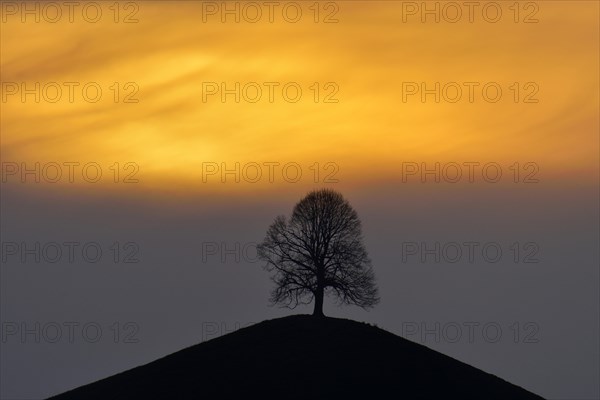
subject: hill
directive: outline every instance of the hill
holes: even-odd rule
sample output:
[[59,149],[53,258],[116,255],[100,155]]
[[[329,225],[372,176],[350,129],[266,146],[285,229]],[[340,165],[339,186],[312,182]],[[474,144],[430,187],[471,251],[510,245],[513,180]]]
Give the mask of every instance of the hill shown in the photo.
[[540,399],[542,398],[508,382],[423,346],[368,324],[337,318],[315,318],[305,314],[266,321],[182,350],[150,363],[75,389],[51,398],[57,400],[84,399],[202,399],[214,396],[223,399],[241,398],[258,399],[268,398],[345,399],[363,398],[368,399],[392,398],[397,399],[474,399],[499,400]]

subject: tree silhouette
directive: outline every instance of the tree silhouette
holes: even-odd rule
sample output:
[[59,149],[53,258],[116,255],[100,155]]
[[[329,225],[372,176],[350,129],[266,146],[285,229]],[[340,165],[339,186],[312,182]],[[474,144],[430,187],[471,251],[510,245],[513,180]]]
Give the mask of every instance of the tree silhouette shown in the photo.
[[276,286],[271,294],[271,303],[294,309],[299,304],[310,304],[314,297],[315,302],[313,316],[323,316],[323,303],[325,294],[333,294],[337,299],[339,304],[351,304],[366,308],[373,307],[379,301],[375,278],[367,252],[362,242],[361,223],[356,212],[340,193],[329,189],[324,189],[311,192],[296,204],[289,220],[282,216],[278,216],[269,228],[263,242],[257,246],[259,258],[266,262],[265,269],[275,274],[271,277]]

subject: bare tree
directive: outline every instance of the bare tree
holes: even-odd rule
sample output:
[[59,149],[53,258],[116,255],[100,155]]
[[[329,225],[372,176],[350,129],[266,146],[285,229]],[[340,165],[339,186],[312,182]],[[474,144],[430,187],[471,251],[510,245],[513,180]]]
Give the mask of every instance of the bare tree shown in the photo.
[[356,212],[340,193],[327,189],[312,191],[296,204],[289,220],[282,216],[278,216],[269,228],[264,240],[258,247],[258,257],[266,262],[265,269],[275,274],[271,277],[276,286],[271,295],[271,303],[294,309],[299,304],[309,304],[314,298],[315,302],[313,316],[323,316],[323,302],[325,294],[333,294],[337,299],[339,304],[351,304],[366,308],[373,307],[379,301],[375,278],[367,252],[362,242],[361,223]]

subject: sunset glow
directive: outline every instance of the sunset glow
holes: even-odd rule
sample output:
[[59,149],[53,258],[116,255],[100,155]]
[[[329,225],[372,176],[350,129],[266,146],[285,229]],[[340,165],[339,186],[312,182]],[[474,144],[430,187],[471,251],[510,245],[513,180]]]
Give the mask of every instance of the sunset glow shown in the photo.
[[[375,181],[399,182],[402,162],[496,162],[506,167],[516,163],[536,162],[546,178],[568,175],[575,182],[597,175],[596,161],[598,134],[598,3],[547,1],[536,14],[537,23],[515,23],[507,8],[498,23],[487,23],[478,12],[470,24],[466,15],[458,22],[422,23],[420,14],[407,15],[402,2],[343,2],[338,10],[321,8],[320,20],[335,11],[332,23],[316,23],[308,3],[303,5],[303,19],[291,24],[275,11],[272,24],[265,13],[258,23],[245,22],[243,13],[240,23],[221,23],[221,13],[209,14],[202,2],[143,2],[133,16],[139,22],[115,24],[108,8],[99,23],[88,23],[75,11],[72,24],[66,17],[55,23],[22,23],[20,14],[4,14],[2,28],[2,160],[9,163],[98,162],[106,175],[111,164],[132,162],[140,167],[136,175],[143,187],[174,188],[183,192],[210,190],[211,185],[221,184],[220,172],[203,178],[203,163],[225,163],[228,168],[249,163],[292,162],[302,165],[302,182],[312,183],[315,162],[326,176],[325,163],[337,165],[336,179],[353,186]],[[221,101],[221,84],[232,91],[238,82],[239,104],[232,92]],[[421,83],[430,91],[438,83],[439,104],[433,92],[421,98]],[[256,184],[271,185],[267,178],[268,166]],[[98,86],[103,94],[97,102],[85,100],[94,97]],[[303,91],[297,102],[292,102],[297,86]],[[497,86],[503,91],[500,99],[494,102]],[[122,9],[120,19],[135,11]],[[63,96],[53,103],[59,87]],[[22,98],[24,88],[34,91]],[[285,179],[273,183],[286,185]]]

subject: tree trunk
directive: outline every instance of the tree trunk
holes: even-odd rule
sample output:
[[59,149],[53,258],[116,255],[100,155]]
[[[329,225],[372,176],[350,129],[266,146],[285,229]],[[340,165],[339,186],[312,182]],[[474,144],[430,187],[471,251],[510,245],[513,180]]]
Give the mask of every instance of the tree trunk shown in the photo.
[[324,288],[322,287],[318,287],[316,292],[315,295],[315,304],[313,314],[313,316],[320,317],[324,317],[323,310],[324,292]]

